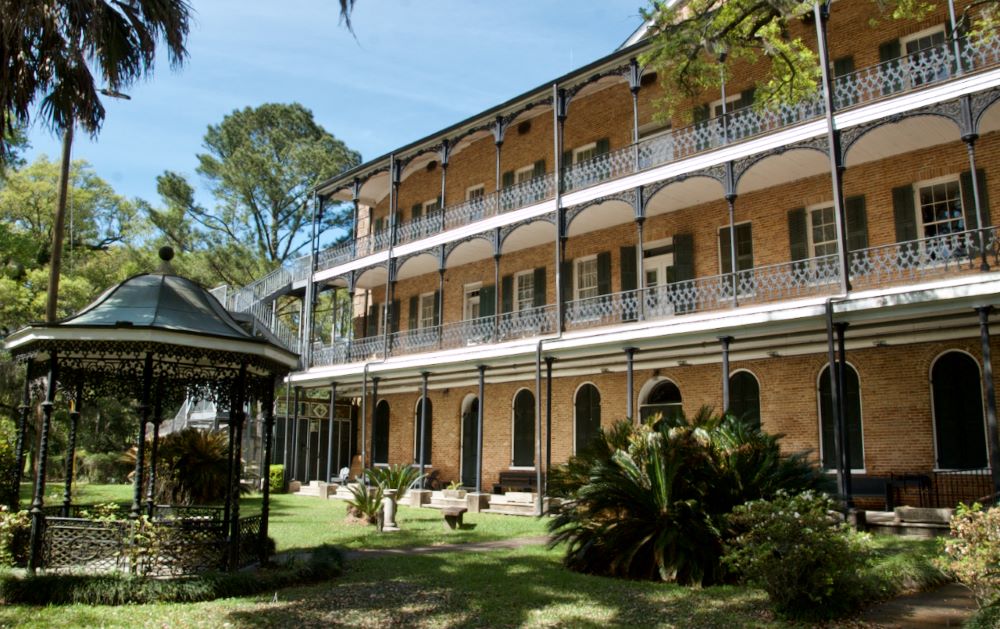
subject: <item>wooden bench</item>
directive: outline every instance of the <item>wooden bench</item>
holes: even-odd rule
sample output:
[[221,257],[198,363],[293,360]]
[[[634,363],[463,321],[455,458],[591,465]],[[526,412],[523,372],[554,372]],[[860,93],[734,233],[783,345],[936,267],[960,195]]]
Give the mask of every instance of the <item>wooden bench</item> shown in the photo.
[[537,481],[536,472],[531,470],[507,470],[499,473],[499,482],[493,486],[493,494],[499,494],[506,490],[525,491],[531,492],[537,490]]
[[463,515],[468,509],[464,507],[446,507],[442,509],[446,530],[451,531],[461,528],[463,521]]

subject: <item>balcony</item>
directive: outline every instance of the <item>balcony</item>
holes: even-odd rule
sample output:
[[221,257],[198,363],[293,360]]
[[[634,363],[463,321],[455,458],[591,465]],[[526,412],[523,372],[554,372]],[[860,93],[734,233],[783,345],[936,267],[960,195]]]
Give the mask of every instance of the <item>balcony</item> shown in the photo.
[[[836,254],[758,267],[752,269],[567,302],[565,306],[565,328],[569,331],[646,321],[665,321],[684,315],[779,303],[791,300],[835,295],[840,289],[840,268]],[[977,272],[984,257],[994,269],[1000,264],[1000,228],[991,227],[859,250],[849,253],[848,262],[853,289],[860,290],[907,284]],[[558,313],[554,304],[515,312],[394,333],[388,336],[390,355],[399,356],[485,345],[555,334]],[[341,342],[314,350],[312,367],[349,363],[383,357],[384,337],[380,336]]]

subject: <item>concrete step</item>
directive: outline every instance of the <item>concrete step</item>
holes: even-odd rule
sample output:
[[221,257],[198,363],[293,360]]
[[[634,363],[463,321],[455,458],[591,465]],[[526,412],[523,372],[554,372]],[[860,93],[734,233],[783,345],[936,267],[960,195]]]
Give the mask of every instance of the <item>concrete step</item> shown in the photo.
[[432,496],[430,503],[422,506],[434,508],[459,507],[467,507],[467,500],[464,498],[459,499],[455,498],[446,498],[438,496]]
[[535,506],[509,506],[511,505],[495,506],[491,506],[491,507],[482,511],[482,513],[488,513],[504,515],[526,516],[531,517],[535,516]]

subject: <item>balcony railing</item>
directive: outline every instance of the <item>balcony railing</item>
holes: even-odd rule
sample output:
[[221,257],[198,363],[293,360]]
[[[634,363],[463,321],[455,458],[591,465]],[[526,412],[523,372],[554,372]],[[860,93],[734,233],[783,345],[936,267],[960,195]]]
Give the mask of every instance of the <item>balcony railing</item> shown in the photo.
[[[662,320],[693,313],[728,310],[743,306],[769,304],[787,300],[832,295],[839,291],[840,275],[838,256],[828,255],[796,261],[756,267],[741,271],[570,301],[565,304],[565,324],[568,331],[641,321]],[[908,283],[978,271],[985,251],[987,263],[994,268],[1000,267],[1000,227],[989,227],[850,252],[848,260],[852,285],[855,290]],[[557,310],[554,305],[390,334],[390,355],[404,355],[488,344],[552,334],[557,330]],[[381,335],[316,349],[313,354],[313,366],[356,362],[382,356],[383,339]]]

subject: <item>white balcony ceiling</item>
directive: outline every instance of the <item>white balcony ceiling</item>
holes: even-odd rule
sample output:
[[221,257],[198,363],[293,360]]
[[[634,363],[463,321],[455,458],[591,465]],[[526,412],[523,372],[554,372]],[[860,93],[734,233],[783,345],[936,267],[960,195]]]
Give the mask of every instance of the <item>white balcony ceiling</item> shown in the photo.
[[635,215],[633,207],[629,204],[622,201],[614,200],[589,207],[580,214],[570,223],[568,232],[570,237],[587,232],[603,229],[632,221]]
[[857,165],[890,157],[894,155],[916,151],[938,145],[958,141],[960,134],[958,127],[950,120],[937,116],[918,116],[905,118],[895,123],[891,123],[878,127],[862,136],[849,150],[846,157],[846,166],[850,168]]

